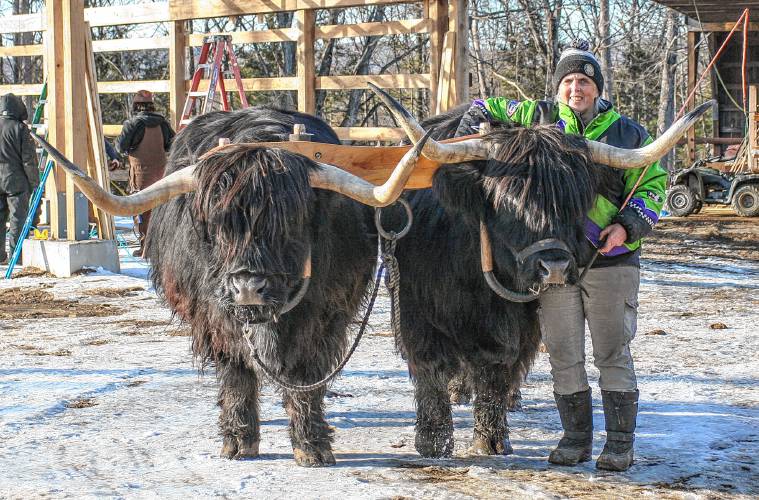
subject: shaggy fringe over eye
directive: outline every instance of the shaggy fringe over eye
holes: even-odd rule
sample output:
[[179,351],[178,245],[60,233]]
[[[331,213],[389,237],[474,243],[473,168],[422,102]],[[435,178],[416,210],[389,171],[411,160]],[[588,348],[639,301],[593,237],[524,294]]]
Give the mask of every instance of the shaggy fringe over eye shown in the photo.
[[491,160],[487,164],[483,184],[486,195],[496,208],[503,207],[512,212],[525,222],[529,230],[539,233],[561,231],[563,225],[571,226],[583,219],[593,203],[599,180],[597,171],[592,161],[585,141],[582,137],[566,134],[554,126],[538,126],[529,128],[515,127],[499,129],[483,138],[493,146]]
[[308,222],[309,205],[314,195],[309,182],[309,172],[319,168],[316,164],[301,156],[276,148],[251,148],[247,146],[230,146],[221,152],[213,153],[197,164],[196,171],[198,186],[193,206],[197,219],[207,236],[219,245],[221,260],[227,264],[232,262],[242,248],[250,248],[259,238],[266,242],[287,240],[291,238],[290,229],[302,227]]

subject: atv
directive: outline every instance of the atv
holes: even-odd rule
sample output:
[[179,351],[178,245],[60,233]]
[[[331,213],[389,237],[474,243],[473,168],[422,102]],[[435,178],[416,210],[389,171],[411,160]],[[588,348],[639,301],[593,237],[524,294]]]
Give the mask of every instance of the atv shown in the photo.
[[759,174],[749,173],[726,173],[708,166],[710,162],[725,161],[720,156],[696,161],[689,167],[676,172],[672,174],[670,187],[666,199],[666,206],[671,215],[678,216],[687,216],[700,211],[704,204],[731,205],[733,210],[739,215],[747,217],[759,215]]

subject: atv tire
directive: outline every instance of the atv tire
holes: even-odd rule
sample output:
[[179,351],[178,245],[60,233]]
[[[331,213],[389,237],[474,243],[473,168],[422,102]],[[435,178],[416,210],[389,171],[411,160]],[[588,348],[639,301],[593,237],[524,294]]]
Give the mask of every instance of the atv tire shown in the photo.
[[750,217],[759,215],[759,187],[756,185],[744,185],[735,191],[731,204],[733,209],[739,216]]
[[690,188],[684,185],[675,185],[669,191],[666,200],[666,205],[671,215],[683,217],[694,213],[698,202],[696,195]]

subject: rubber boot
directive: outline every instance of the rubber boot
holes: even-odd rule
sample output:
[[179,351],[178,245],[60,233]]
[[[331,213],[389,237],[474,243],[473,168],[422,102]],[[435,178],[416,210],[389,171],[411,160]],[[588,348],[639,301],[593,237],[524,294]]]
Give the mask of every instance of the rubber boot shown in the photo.
[[568,395],[561,395],[554,393],[555,400],[558,408],[564,433],[556,448],[550,454],[548,460],[552,464],[571,466],[591,460],[592,450],[593,428],[591,389]]
[[614,471],[625,471],[631,466],[634,460],[634,433],[636,425],[639,391],[629,392],[602,391],[603,404],[607,435],[607,440],[602,452],[599,456],[596,465],[600,469]]

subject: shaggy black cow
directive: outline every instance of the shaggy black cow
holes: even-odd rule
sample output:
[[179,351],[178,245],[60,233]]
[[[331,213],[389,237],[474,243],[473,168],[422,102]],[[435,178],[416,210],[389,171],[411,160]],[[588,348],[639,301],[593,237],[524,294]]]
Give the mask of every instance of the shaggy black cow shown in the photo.
[[[299,113],[267,108],[249,108],[241,111],[209,113],[196,119],[174,139],[165,179],[145,190],[124,199],[106,193],[46,143],[45,147],[74,178],[78,186],[95,204],[114,214],[136,214],[163,203],[154,209],[147,240],[146,253],[152,264],[151,276],[157,290],[178,317],[192,327],[192,352],[205,364],[214,364],[219,382],[220,430],[224,440],[220,455],[230,458],[256,457],[259,453],[260,431],[258,396],[262,375],[252,359],[247,335],[264,364],[278,377],[292,384],[311,384],[321,380],[337,366],[345,351],[347,328],[362,303],[377,258],[371,210],[365,205],[384,206],[397,199],[415,163],[418,150],[408,152],[385,187],[376,187],[330,165],[319,164],[284,150],[239,143],[286,140],[295,123],[304,123],[316,141],[339,143],[336,134],[322,120]],[[296,462],[307,467],[334,464],[331,448],[332,431],[325,420],[323,407],[324,387],[306,392],[283,390],[283,402],[290,420],[290,434]],[[222,137],[231,139],[233,145],[208,153]]]
[[[449,380],[463,375],[473,382],[474,435],[470,452],[477,454],[510,454],[506,414],[507,397],[517,391],[538,351],[540,337],[536,303],[532,301],[547,286],[578,283],[578,270],[591,256],[584,242],[583,221],[610,167],[596,166],[594,162],[626,169],[649,163],[666,151],[708,105],[684,118],[650,147],[630,152],[566,135],[555,127],[501,128],[483,138],[445,145],[429,140],[422,153],[444,164],[434,175],[432,189],[406,193],[415,219],[410,233],[397,244],[396,256],[399,262],[401,325],[397,341],[414,381],[417,416],[415,449],[425,457],[450,456],[453,450],[453,427],[448,389]],[[425,127],[436,127],[433,138],[451,138],[466,107],[457,108],[420,125],[385,92],[373,88],[413,140],[421,136]],[[397,211],[389,211],[382,219],[395,226],[405,217]]]

